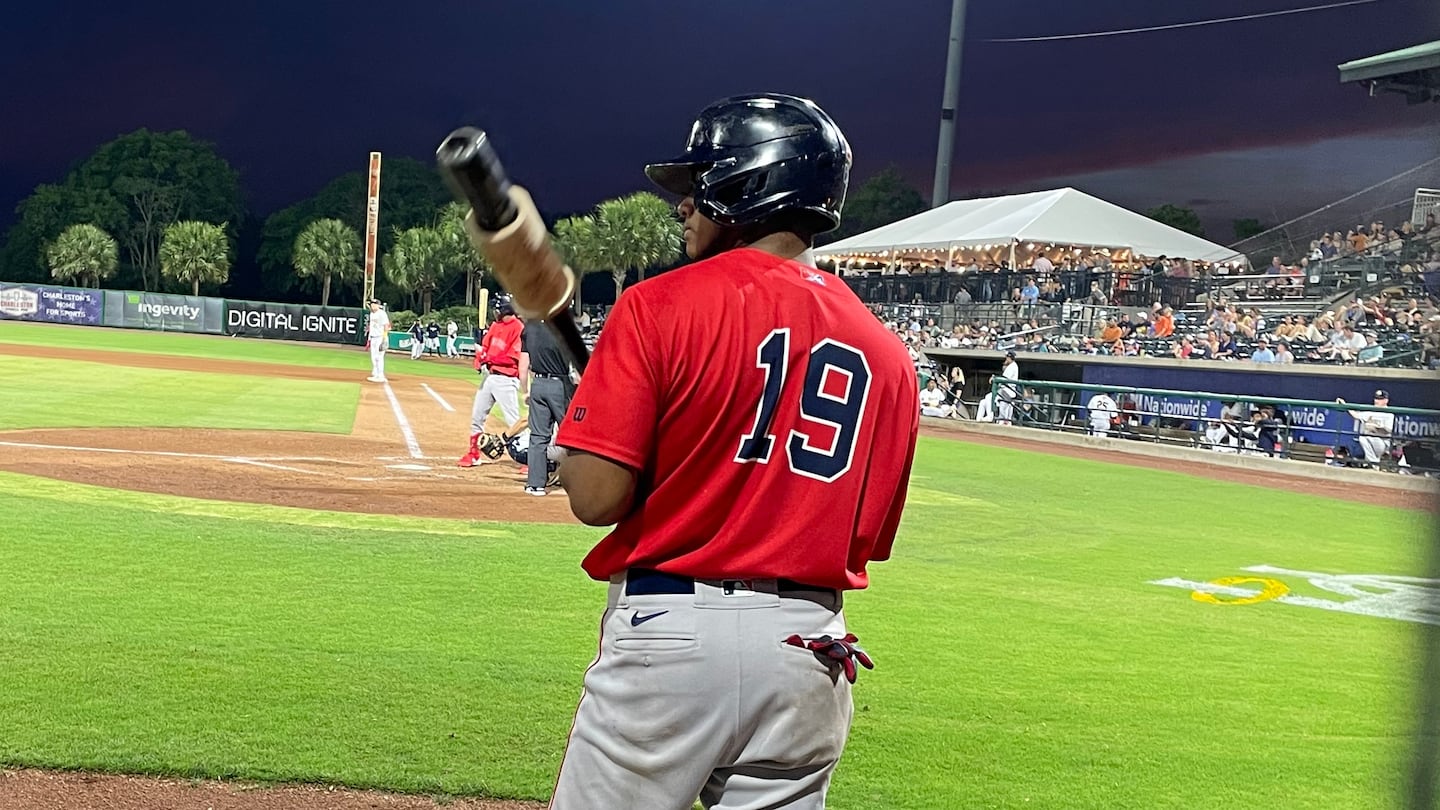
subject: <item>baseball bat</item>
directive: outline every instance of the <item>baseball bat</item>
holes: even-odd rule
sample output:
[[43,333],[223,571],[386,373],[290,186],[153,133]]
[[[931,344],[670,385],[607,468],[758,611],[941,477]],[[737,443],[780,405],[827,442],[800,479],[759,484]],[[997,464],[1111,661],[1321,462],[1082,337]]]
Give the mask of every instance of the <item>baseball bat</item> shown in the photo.
[[543,319],[555,333],[574,366],[583,373],[590,356],[570,307],[577,283],[575,275],[551,245],[549,232],[527,190],[510,181],[485,131],[471,127],[461,127],[446,137],[435,153],[439,171],[457,199],[471,208],[465,219],[466,232],[473,246],[489,261],[501,286],[511,294],[516,311],[521,317]]

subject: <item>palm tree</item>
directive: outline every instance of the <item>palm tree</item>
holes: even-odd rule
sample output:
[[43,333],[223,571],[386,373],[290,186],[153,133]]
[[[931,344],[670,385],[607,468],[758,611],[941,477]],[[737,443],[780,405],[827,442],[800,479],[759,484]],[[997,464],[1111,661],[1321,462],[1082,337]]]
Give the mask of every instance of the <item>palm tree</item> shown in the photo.
[[51,243],[45,247],[45,257],[53,278],[63,282],[74,282],[82,286],[89,286],[92,281],[97,288],[100,281],[114,276],[118,267],[118,245],[115,239],[99,227],[89,224],[76,224],[68,227]]
[[581,291],[585,274],[599,270],[603,267],[603,246],[600,240],[599,226],[594,216],[585,215],[565,218],[556,222],[554,230],[554,241],[557,249],[577,276],[575,307],[578,312],[582,304]]
[[452,202],[442,209],[437,226],[445,238],[447,249],[446,265],[463,269],[465,273],[465,307],[475,306],[475,293],[482,285],[485,271],[489,269],[487,261],[473,246],[465,229],[464,221],[469,211],[469,206],[458,202]]
[[341,220],[326,218],[313,221],[296,237],[293,253],[293,264],[297,275],[304,277],[319,277],[322,281],[321,306],[327,306],[331,290],[332,277],[342,280],[357,278],[361,275],[360,237],[356,231]]
[[617,300],[622,290],[626,273],[632,269],[637,271],[639,279],[643,281],[645,270],[674,261],[680,256],[683,227],[676,217],[673,208],[658,196],[645,192],[638,192],[628,196],[603,202],[597,208],[603,251],[615,279]]
[[193,295],[199,296],[200,283],[221,284],[228,280],[230,265],[228,238],[224,226],[198,221],[180,221],[167,226],[164,231],[158,255],[162,276],[173,281],[192,284]]
[[423,315],[428,315],[431,310],[432,295],[444,278],[455,266],[450,263],[452,248],[442,228],[415,227],[398,231],[392,250],[383,258],[383,267],[390,280],[398,286],[420,296]]

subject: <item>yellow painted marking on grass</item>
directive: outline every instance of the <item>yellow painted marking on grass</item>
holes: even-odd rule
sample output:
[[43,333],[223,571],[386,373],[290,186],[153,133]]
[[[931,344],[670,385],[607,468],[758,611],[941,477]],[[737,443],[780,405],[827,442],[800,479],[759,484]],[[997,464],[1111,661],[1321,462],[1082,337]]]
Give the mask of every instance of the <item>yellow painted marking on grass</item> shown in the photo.
[[1196,601],[1209,604],[1226,605],[1249,605],[1271,600],[1287,595],[1290,590],[1286,584],[1278,580],[1269,578],[1242,576],[1232,576],[1212,580],[1210,584],[1225,587],[1232,587],[1244,584],[1255,584],[1263,587],[1260,591],[1248,596],[1233,598],[1222,598],[1218,594],[1201,591],[1192,591],[1191,598]]
[[997,509],[1000,505],[990,501],[927,488],[911,486],[907,494],[907,503],[911,505],[932,506],[951,506],[973,508]]

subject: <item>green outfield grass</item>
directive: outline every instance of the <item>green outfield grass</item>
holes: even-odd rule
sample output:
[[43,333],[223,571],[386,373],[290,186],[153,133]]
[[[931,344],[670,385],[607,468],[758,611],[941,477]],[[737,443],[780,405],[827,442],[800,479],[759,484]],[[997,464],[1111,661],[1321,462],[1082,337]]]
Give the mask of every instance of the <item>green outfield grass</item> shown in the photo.
[[239,375],[198,373],[111,365],[100,362],[84,362],[5,356],[0,357],[0,392],[5,392],[0,409],[0,430],[48,427],[173,427],[287,430],[348,434],[352,429],[360,394],[360,384]]
[[[1209,581],[1257,564],[1340,573],[1418,574],[1423,525],[1417,514],[1141,469],[927,439],[920,441],[911,500],[893,561],[873,566],[873,589],[846,598],[851,625],[878,662],[857,684],[855,728],[831,796],[834,808],[1176,808],[1278,805],[1294,810],[1392,807],[1409,726],[1411,623],[1276,604],[1215,606],[1147,581],[1175,576]],[[402,790],[540,798],[548,795],[594,640],[604,588],[583,578],[577,562],[601,533],[581,527],[511,525],[334,514],[117,492],[0,474],[0,572],[0,764],[337,783]]]
[[[319,346],[289,342],[202,335],[0,321],[0,343],[51,346],[101,351],[120,351],[346,369],[368,372],[370,368],[368,352],[361,346]],[[386,376],[405,375],[471,380],[476,376],[468,357],[446,362],[430,358],[415,362],[404,354],[391,352],[387,355]]]

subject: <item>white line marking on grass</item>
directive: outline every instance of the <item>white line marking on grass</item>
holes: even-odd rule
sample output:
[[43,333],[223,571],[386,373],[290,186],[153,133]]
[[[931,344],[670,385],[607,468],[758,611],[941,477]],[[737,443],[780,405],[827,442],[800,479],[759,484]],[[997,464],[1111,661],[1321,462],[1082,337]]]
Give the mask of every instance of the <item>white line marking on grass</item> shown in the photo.
[[[315,475],[324,475],[327,473],[270,463],[265,460],[242,457],[174,451],[164,451],[90,447],[20,442],[0,441],[0,446],[34,449],[41,449],[90,453],[100,453],[212,460],[256,466]],[[305,458],[303,459],[276,459],[280,460],[299,460],[330,463],[354,463],[324,458]]]
[[436,400],[443,409],[448,412],[454,412],[455,409],[440,395],[432,388],[427,384],[421,383],[422,388],[426,390],[432,398]]
[[250,465],[266,468],[312,475],[326,475],[327,473],[319,471],[310,470],[267,462],[249,458],[239,457],[229,457],[222,460],[227,462]]
[[5,446],[34,449],[44,449],[96,453],[107,453],[205,459],[227,461],[233,458],[229,456],[172,451],[133,450],[127,449],[87,447],[34,443],[2,441],[0,446]]
[[412,458],[424,458],[423,454],[413,431],[389,382],[384,384],[385,393],[390,403],[392,410],[403,436],[408,450]]

